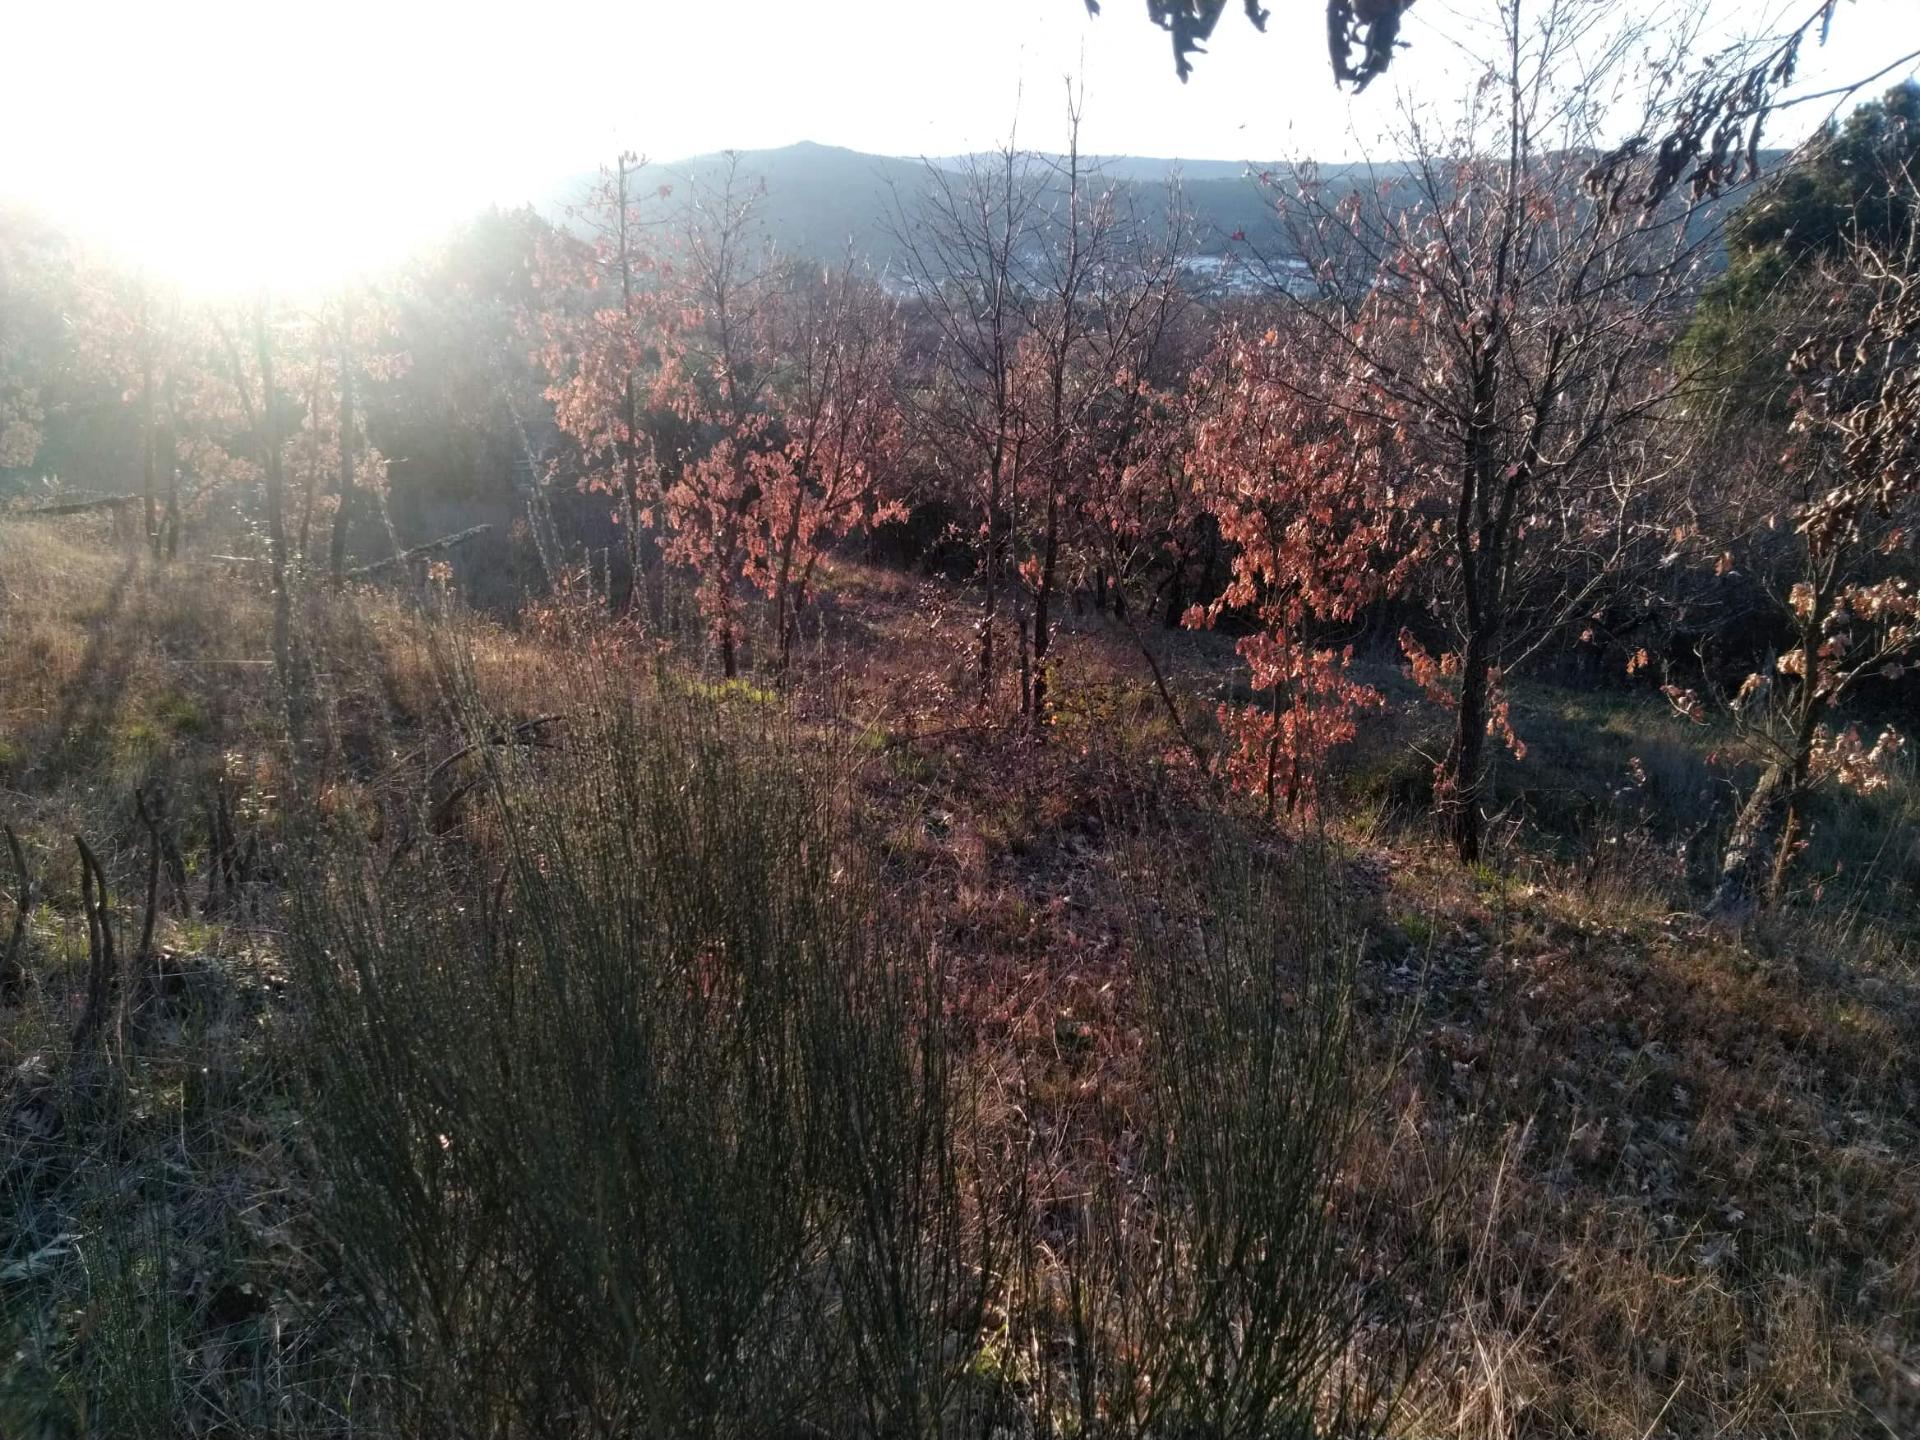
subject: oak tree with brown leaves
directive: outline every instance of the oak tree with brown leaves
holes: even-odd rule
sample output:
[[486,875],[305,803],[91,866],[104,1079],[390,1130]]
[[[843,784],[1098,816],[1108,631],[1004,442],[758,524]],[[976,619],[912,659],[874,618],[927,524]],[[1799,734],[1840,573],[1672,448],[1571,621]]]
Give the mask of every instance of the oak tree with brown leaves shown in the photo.
[[[1421,636],[1405,636],[1417,680],[1453,711],[1452,734],[1435,780],[1439,817],[1463,861],[1481,856],[1490,737],[1523,749],[1508,724],[1502,682],[1591,609],[1625,568],[1642,562],[1664,536],[1650,437],[1679,386],[1664,357],[1695,290],[1712,238],[1688,201],[1658,210],[1600,204],[1582,189],[1588,143],[1630,75],[1644,30],[1608,31],[1608,16],[1563,0],[1532,6],[1505,0],[1501,51],[1489,57],[1478,103],[1452,137],[1413,124],[1405,135],[1409,172],[1398,185],[1333,193],[1310,166],[1269,180],[1297,262],[1266,266],[1298,324],[1328,358],[1323,370],[1298,382],[1315,405],[1365,416],[1394,433],[1402,503],[1426,518],[1427,594],[1440,625],[1437,655]],[[1657,73],[1647,107],[1662,103]]]

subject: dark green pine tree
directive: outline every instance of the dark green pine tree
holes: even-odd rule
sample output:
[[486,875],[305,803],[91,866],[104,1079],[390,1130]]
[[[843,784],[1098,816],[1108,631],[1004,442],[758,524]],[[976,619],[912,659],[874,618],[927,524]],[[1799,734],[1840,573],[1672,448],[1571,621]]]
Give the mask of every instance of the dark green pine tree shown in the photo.
[[1833,125],[1806,158],[1769,177],[1727,223],[1728,268],[1707,287],[1682,348],[1682,359],[1715,387],[1724,387],[1737,411],[1790,416],[1792,383],[1786,363],[1801,327],[1794,318],[1810,301],[1805,282],[1821,260],[1837,257],[1856,240],[1884,250],[1903,247],[1915,221],[1914,181],[1920,181],[1920,85],[1909,80],[1855,109],[1842,124]]

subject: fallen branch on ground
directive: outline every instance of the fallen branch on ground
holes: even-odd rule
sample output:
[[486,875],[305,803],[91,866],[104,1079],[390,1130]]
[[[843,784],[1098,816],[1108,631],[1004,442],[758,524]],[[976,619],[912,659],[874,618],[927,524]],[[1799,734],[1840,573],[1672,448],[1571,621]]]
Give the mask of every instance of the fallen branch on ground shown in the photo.
[[105,509],[118,509],[141,502],[142,496],[128,494],[93,497],[0,511],[7,518],[43,518],[87,513]]
[[350,569],[345,572],[346,578],[365,578],[390,568],[425,556],[450,550],[490,531],[493,527],[487,524],[482,524],[414,546],[388,558]]

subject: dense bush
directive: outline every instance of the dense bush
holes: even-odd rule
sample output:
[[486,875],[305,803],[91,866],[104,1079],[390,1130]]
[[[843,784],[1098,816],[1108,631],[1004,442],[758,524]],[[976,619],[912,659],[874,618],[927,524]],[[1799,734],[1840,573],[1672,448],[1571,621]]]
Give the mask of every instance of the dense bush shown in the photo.
[[1342,1186],[1342,1165],[1366,1112],[1355,1029],[1354,964],[1358,937],[1341,917],[1327,854],[1308,844],[1279,861],[1221,837],[1203,848],[1196,874],[1159,876],[1139,893],[1165,895],[1136,905],[1130,924],[1148,1059],[1138,1126],[1107,1141],[1122,1163],[1095,1162],[1087,1192],[1051,1244],[1057,1249],[1071,1362],[1059,1376],[1069,1433],[1219,1439],[1375,1435],[1387,1424],[1422,1347],[1410,1300],[1422,1250],[1411,1230],[1365,1259],[1351,1237],[1369,1231],[1364,1200]]
[[962,1086],[953,1072],[929,965],[906,924],[881,922],[859,865],[847,852],[828,788],[773,739],[682,701],[602,696],[541,765],[481,742],[473,755],[491,803],[479,846],[427,847],[384,875],[341,875],[307,899],[298,937],[313,1060],[311,1105],[324,1231],[383,1372],[382,1403],[405,1434],[777,1435],[807,1422],[837,1433],[925,1433],[936,1427],[978,1339],[998,1235],[982,1223],[957,1152]]
[[[653,685],[637,698],[597,688],[556,750],[509,748],[473,716],[475,797],[462,835],[415,849],[382,873],[327,863],[296,924],[320,1233],[350,1300],[359,1363],[379,1378],[376,1422],[410,1435],[980,1434],[1017,1412],[1044,1431],[1153,1436],[1308,1435],[1358,1397],[1348,1362],[1381,1294],[1336,1245],[1338,1167],[1358,1115],[1351,1064],[1351,956],[1323,884],[1325,859],[1305,852],[1278,872],[1223,844],[1203,885],[1165,876],[1166,908],[1141,911],[1133,936],[1153,1057],[1137,1166],[1098,1180],[1072,1236],[1027,1229],[1021,1181],[990,1156],[1021,1151],[1018,1121],[981,1118],[943,1018],[939,976],[909,918],[882,910],[837,807],[831,778],[775,733],[766,708]],[[1014,1363],[1008,1341],[1030,1335],[1035,1363]]]

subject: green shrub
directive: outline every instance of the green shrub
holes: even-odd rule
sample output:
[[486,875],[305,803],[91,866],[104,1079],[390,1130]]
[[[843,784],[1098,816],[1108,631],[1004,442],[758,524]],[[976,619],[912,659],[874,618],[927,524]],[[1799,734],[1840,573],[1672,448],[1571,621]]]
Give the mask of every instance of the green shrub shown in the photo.
[[561,753],[536,759],[482,742],[474,753],[490,798],[459,842],[425,848],[385,873],[339,874],[302,896],[297,955],[311,1050],[310,1112],[322,1198],[318,1217],[380,1372],[382,1403],[404,1434],[708,1436],[781,1434],[809,1424],[834,1434],[923,1435],[941,1427],[977,1348],[997,1241],[961,1168],[959,1103],[933,972],[904,921],[883,922],[824,781],[764,727],[657,689],[641,699],[596,694],[570,722]]

